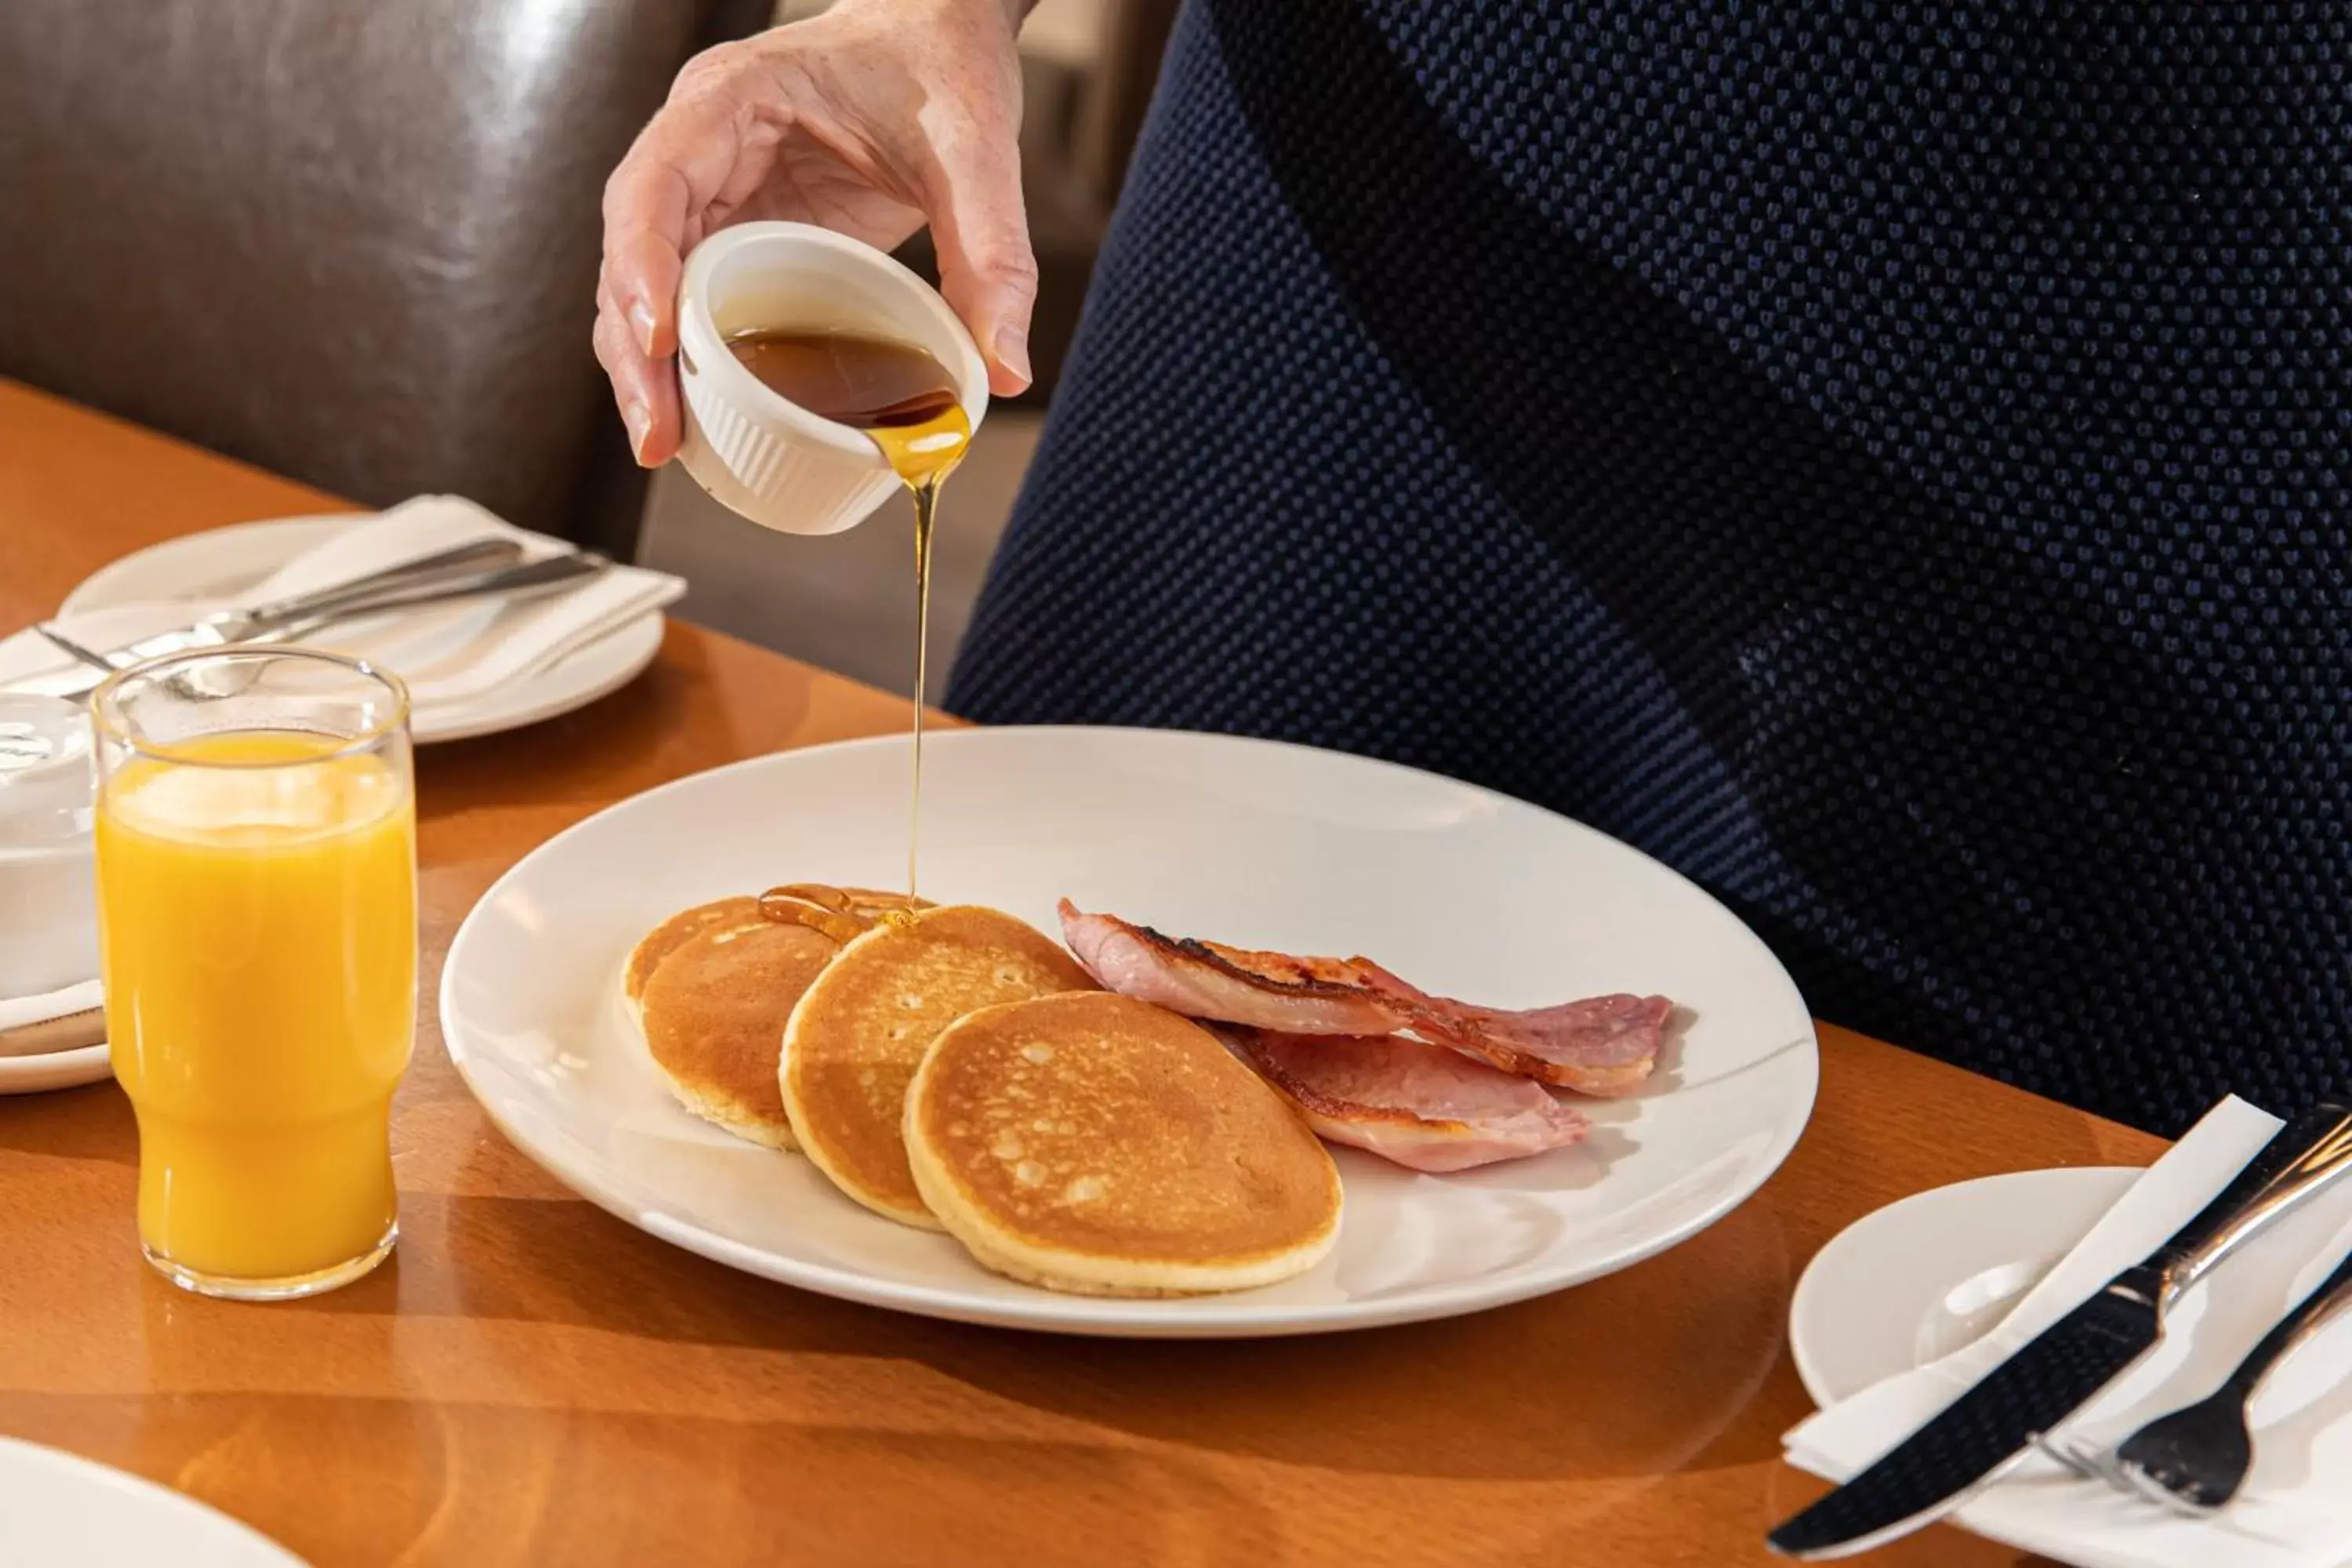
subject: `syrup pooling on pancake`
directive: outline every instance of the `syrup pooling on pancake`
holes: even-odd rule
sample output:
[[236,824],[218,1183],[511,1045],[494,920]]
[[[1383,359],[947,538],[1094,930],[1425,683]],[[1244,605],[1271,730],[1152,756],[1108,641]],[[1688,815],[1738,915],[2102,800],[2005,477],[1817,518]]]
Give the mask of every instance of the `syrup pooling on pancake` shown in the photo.
[[1169,936],[1110,915],[1084,913],[1065,899],[1059,907],[1066,942],[1081,963],[1104,987],[1192,1016],[1290,1034],[1381,1036],[1403,1032],[1521,1076],[1600,1096],[1627,1094],[1649,1077],[1664,1042],[1673,1005],[1666,997],[1611,994],[1521,1012],[1485,1007],[1424,993],[1366,958],[1297,957]]
[[758,914],[773,922],[800,925],[821,932],[845,945],[881,921],[900,921],[911,918],[910,911],[933,907],[926,900],[906,895],[859,889],[844,889],[824,884],[800,883],[771,888],[757,900]]

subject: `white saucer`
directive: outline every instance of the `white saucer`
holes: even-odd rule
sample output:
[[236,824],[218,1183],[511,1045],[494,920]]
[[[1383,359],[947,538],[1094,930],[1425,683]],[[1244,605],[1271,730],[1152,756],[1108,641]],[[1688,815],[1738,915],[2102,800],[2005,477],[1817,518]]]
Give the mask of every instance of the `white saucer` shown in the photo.
[[84,1086],[109,1079],[111,1072],[108,1044],[101,1042],[88,1047],[22,1057],[0,1057],[0,1095],[29,1094]]
[[[368,513],[349,513],[272,520],[232,525],[171,539],[118,559],[89,576],[65,598],[59,615],[83,615],[135,604],[173,600],[231,600],[305,551],[368,521]],[[664,616],[653,611],[558,662],[543,672],[457,709],[420,715],[411,732],[418,744],[458,740],[522,727],[576,710],[621,688],[650,664],[662,645]]]
[[2079,1167],[2021,1172],[1978,1179],[1921,1193],[1879,1209],[1851,1225],[1822,1249],[1803,1273],[1791,1300],[1790,1331],[1792,1357],[1801,1380],[1817,1405],[1826,1407],[1885,1379],[1938,1359],[1987,1333],[2090,1229],[2143,1173],[2129,1167]]
[[1620,842],[1539,808],[1428,773],[1332,752],[1223,736],[1069,727],[951,731],[926,742],[921,890],[934,900],[987,902],[1057,934],[1056,900],[1245,947],[1369,955],[1428,989],[1509,1008],[1618,990],[1667,994],[1696,1014],[1652,1082],[1629,1099],[1585,1102],[1596,1129],[1586,1144],[1449,1176],[1419,1175],[1352,1150],[1338,1151],[1346,1209],[1333,1253],[1302,1277],[1265,1289],[1177,1300],[1087,1299],[1034,1289],[984,1271],[948,1237],[897,1226],[844,1199],[805,1159],[740,1142],[680,1110],[615,1000],[618,966],[644,931],[688,905],[789,881],[895,886],[905,877],[908,752],[905,736],[788,752],[688,778],[619,804],[541,846],[486,892],[451,944],[440,1011],[450,1058],[505,1136],[580,1193],[653,1235],[734,1267],[826,1294],[928,1315],[1074,1333],[1194,1337],[1316,1332],[1454,1316],[1552,1291],[1636,1263],[1696,1234],[1747,1198],[1780,1163],[1809,1118],[1819,1065],[1811,1017],[1784,969],[1735,916],[1692,883]]
[[48,1568],[131,1568],[135,1565],[170,1563],[174,1568],[304,1568],[301,1560],[250,1528],[189,1497],[121,1470],[50,1447],[0,1436],[0,1562]]

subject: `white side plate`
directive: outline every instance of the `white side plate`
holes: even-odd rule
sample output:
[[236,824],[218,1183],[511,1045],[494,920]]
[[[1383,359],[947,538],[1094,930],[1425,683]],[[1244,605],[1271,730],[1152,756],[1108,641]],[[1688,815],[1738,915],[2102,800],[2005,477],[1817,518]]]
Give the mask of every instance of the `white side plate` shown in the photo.
[[[182,599],[213,602],[234,599],[303,552],[367,520],[366,514],[338,514],[236,524],[172,539],[118,559],[90,575],[64,599],[60,615],[79,615],[131,605]],[[661,646],[665,618],[654,612],[553,664],[542,673],[456,709],[419,718],[412,734],[420,745],[469,738],[536,723],[578,709],[620,689],[649,665]],[[454,640],[475,635],[480,623],[456,616],[448,634]],[[479,612],[484,620],[495,612],[486,606]]]
[[1802,1274],[1790,1303],[1790,1344],[1796,1371],[1816,1405],[1825,1407],[1889,1377],[1941,1358],[1986,1334],[2108,1212],[2142,1172],[2124,1167],[2077,1167],[2013,1173],[1965,1182],[1912,1195],[1856,1220],[1822,1248]]
[[184,1495],[123,1471],[47,1447],[0,1436],[0,1560],[43,1568],[142,1568],[152,1563],[174,1568],[303,1568],[300,1560],[247,1527]]

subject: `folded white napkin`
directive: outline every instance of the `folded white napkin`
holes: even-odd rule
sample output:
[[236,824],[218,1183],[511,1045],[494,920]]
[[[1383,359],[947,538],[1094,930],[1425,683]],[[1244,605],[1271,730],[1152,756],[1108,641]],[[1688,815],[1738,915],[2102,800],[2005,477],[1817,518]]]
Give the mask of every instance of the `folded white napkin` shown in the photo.
[[[2352,1563],[2352,1317],[2334,1323],[2274,1370],[2250,1410],[2257,1458],[2244,1490],[2218,1516],[2188,1520],[2074,1476],[2037,1453],[1957,1514],[1955,1522],[1989,1538],[2085,1568],[2337,1568]],[[2137,1181],[2071,1253],[1984,1339],[1929,1365],[1890,1378],[1806,1420],[1786,1436],[1790,1463],[1840,1482],[1866,1467],[2033,1336],[2158,1247],[2211,1199],[2278,1127],[2278,1120],[2233,1098],[2217,1107]],[[2059,1436],[2111,1447],[2149,1419],[2207,1395],[2265,1331],[2352,1248],[2352,1184],[2326,1194],[2234,1255],[2176,1308],[2164,1340],[2143,1362],[2061,1428]]]
[[[687,584],[674,575],[619,565],[562,594],[517,602],[469,601],[341,622],[303,640],[372,659],[406,681],[419,721],[457,714],[503,686],[533,676],[681,596]],[[253,605],[351,580],[478,539],[508,536],[524,543],[526,562],[566,553],[571,545],[513,527],[462,497],[426,495],[339,531],[236,596],[236,606],[210,597],[173,600],[61,617],[57,624],[68,637],[107,647],[183,625],[215,610]],[[37,685],[44,674],[71,675],[71,668],[53,646],[28,630],[0,643],[0,683]]]
[[[94,978],[50,993],[14,998],[0,998],[0,1036],[100,1006],[104,998],[100,983]],[[6,1040],[0,1040],[0,1055],[16,1054]],[[27,1048],[43,1049],[59,1048],[47,1044],[37,1044]]]

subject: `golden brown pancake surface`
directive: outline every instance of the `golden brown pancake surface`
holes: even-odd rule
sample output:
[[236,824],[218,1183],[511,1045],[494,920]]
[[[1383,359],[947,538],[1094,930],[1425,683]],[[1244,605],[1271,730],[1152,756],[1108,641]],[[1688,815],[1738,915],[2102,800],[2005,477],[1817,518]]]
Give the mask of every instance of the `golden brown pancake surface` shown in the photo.
[[1109,993],[1055,995],[976,1012],[942,1032],[926,1058],[907,1103],[904,1135],[922,1192],[942,1222],[983,1264],[1017,1278],[1066,1290],[1111,1295],[1167,1295],[1269,1283],[1311,1267],[1335,1238],[1342,1202],[1338,1172],[1328,1152],[1291,1106],[1198,1025],[1150,1005]]
[[977,1008],[1067,990],[1092,989],[1093,983],[1058,944],[1013,916],[977,906],[950,906],[922,911],[901,924],[880,925],[844,949],[799,1000],[785,1031],[782,1076],[782,1101],[800,1146],[851,1198],[910,1226],[936,1226],[908,1172],[901,1133],[906,1089],[930,1042],[947,1026]]
[[761,918],[756,898],[732,897],[698,905],[670,916],[641,938],[630,953],[624,973],[624,993],[632,1003],[641,1002],[646,983],[664,959],[685,942],[709,931],[757,923]]
[[805,927],[758,921],[749,926],[708,929],[670,951],[646,984],[642,1003],[647,1047],[686,1106],[738,1135],[787,1149],[793,1145],[778,1089],[777,1069],[785,1022],[801,995],[842,948],[829,937]]

